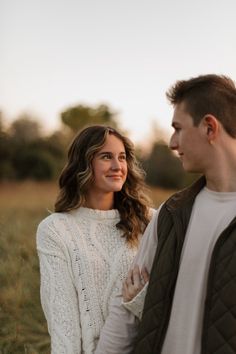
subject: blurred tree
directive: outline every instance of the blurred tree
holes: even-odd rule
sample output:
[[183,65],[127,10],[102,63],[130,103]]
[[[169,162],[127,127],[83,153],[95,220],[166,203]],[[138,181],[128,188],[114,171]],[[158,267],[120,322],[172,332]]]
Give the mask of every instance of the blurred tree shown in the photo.
[[26,149],[21,149],[17,155],[13,160],[13,165],[16,171],[17,179],[21,179],[48,180],[53,178],[55,174],[55,166],[56,164],[52,156],[48,153],[39,149],[32,148],[31,145],[29,150],[28,146]]
[[[61,114],[62,119],[68,128],[61,131],[54,132],[49,136],[43,136],[38,122],[28,115],[22,115],[12,123],[9,129],[6,129],[2,115],[0,111],[0,180],[7,179],[36,179],[41,180],[57,178],[65,163],[67,149],[74,133],[85,126],[91,124],[105,124],[117,128],[117,124],[114,118],[114,115],[106,105],[100,105],[95,108],[80,105],[69,109]],[[167,188],[175,188],[179,189],[191,183],[197,176],[185,173],[179,160],[170,150],[164,140],[164,136],[157,127],[153,127],[153,138],[149,138],[149,146],[145,156],[143,155],[145,151],[143,147],[136,150],[136,154],[140,159],[147,174],[147,182],[152,185]],[[126,131],[124,134],[129,135]]]
[[31,117],[30,115],[26,114],[21,114],[11,125],[9,131],[10,136],[20,143],[30,142],[35,140],[41,136],[41,129],[40,125],[37,120]]
[[67,126],[72,129],[73,132],[76,132],[86,126],[93,124],[102,124],[109,125],[117,129],[117,123],[115,119],[115,113],[111,112],[110,108],[106,105],[102,104],[97,107],[93,108],[88,106],[80,105],[69,108],[61,113],[61,118],[63,123]]
[[180,189],[184,187],[188,184],[192,182],[197,177],[194,175],[187,175],[183,169],[180,161],[169,148],[166,143],[162,141],[158,141],[153,144],[151,151],[147,157],[142,159],[143,166],[147,174],[146,180],[148,184],[165,188]]
[[6,131],[6,127],[4,123],[4,118],[2,112],[0,112],[0,178],[1,180],[6,179],[11,179],[15,178],[15,172],[13,167],[12,166],[11,159],[13,152],[14,148],[14,144],[12,144],[11,140]]
[[65,158],[68,142],[67,136],[62,132],[58,131],[49,136],[42,136],[41,128],[38,122],[28,115],[22,115],[14,121],[6,131],[0,130],[0,179],[33,179],[42,180],[54,178],[58,176],[65,162]]
[[58,177],[58,176],[62,169],[66,161],[66,154],[68,142],[68,137],[62,132],[58,131],[47,137],[42,137],[36,140],[30,144],[32,152],[33,150],[37,155],[38,160],[40,156],[42,156],[44,165],[46,164],[50,166],[50,172],[44,169],[45,173],[44,175],[42,171],[42,176],[36,179],[50,179]]
[[0,136],[0,180],[4,180],[15,179],[16,175],[15,170],[12,164],[12,158],[14,147],[11,143],[11,141],[8,136],[4,134]]
[[3,115],[2,111],[0,111],[0,135],[4,130],[4,124]]

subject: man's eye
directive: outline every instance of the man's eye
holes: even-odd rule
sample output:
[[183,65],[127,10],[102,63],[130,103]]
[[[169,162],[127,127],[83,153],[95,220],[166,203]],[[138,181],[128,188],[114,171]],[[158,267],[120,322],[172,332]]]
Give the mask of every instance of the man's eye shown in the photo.
[[175,132],[179,132],[181,129],[182,128],[176,127],[174,128]]

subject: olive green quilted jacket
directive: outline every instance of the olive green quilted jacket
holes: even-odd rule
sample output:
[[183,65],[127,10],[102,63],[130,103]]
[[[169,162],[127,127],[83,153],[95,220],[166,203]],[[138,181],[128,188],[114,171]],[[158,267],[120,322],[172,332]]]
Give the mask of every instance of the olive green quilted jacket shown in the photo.
[[[143,315],[139,330],[139,334],[134,352],[136,354],[159,354],[161,351],[170,316],[171,307],[178,271],[181,252],[194,201],[196,196],[205,184],[205,178],[202,177],[190,187],[182,191],[177,193],[165,202],[160,212],[158,222],[158,245],[150,277],[149,285],[144,307]],[[202,349],[201,354],[236,354],[236,217],[225,230],[219,236],[213,251],[208,278],[208,284],[204,315],[202,342]]]

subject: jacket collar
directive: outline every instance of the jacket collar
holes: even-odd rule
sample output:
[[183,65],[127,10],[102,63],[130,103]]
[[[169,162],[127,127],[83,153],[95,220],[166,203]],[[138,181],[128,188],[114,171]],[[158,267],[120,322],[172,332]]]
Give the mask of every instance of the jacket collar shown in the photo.
[[188,204],[189,203],[193,204],[194,201],[196,197],[202,188],[206,185],[206,181],[205,176],[202,176],[190,186],[176,193],[166,201],[166,208],[171,212],[173,212],[177,210],[187,203]]

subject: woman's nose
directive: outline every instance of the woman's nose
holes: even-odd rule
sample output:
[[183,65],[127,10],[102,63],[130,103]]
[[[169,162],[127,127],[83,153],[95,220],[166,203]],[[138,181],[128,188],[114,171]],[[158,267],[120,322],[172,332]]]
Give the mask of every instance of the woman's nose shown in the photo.
[[122,168],[121,167],[120,162],[118,158],[114,158],[112,161],[112,163],[111,168],[114,170]]

